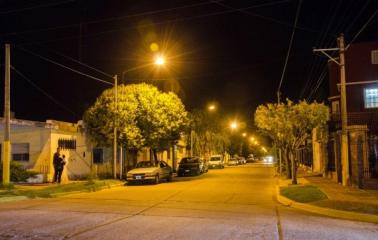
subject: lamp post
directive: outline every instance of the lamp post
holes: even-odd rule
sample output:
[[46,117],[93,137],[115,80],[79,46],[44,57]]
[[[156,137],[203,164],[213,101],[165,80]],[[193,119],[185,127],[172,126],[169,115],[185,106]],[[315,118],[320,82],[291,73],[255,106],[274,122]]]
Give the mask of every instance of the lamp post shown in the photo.
[[[113,77],[114,81],[114,101],[115,113],[116,113],[113,120],[114,120],[113,136],[113,176],[115,180],[117,177],[117,149],[118,145],[117,140],[117,135],[118,115],[117,117],[118,111],[118,76],[116,75]],[[155,65],[161,66],[165,64],[165,60],[164,56],[160,55],[157,55],[154,60],[153,63]],[[122,77],[123,79],[125,73],[128,72],[142,68],[143,68],[152,64],[146,64],[148,65],[143,65],[143,66],[130,69],[127,71],[122,72]],[[121,164],[122,159],[120,159],[120,169],[119,174],[120,172],[120,179],[122,176],[122,162]]]

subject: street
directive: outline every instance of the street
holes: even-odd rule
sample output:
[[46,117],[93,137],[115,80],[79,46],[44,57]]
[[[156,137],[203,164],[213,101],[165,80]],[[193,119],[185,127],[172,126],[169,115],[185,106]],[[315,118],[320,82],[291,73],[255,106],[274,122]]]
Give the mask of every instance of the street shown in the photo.
[[254,164],[242,165],[223,169],[212,169],[206,174],[196,177],[175,178],[172,183],[163,182],[158,185],[141,185],[118,187],[97,192],[74,194],[59,198],[27,200],[16,202],[4,203],[0,205],[0,239],[128,239],[132,240],[153,239],[222,239],[226,240],[237,239],[355,239],[377,239],[378,233],[378,226],[374,224],[335,219],[318,215],[311,214],[280,205],[275,199],[275,186],[274,169],[266,165]]

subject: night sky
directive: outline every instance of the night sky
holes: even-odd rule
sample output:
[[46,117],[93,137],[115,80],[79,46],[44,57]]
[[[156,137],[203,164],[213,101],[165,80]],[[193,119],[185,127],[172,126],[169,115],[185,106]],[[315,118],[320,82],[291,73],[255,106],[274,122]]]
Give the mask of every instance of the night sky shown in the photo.
[[[113,82],[111,77],[78,63],[78,61],[101,70],[110,75],[118,74],[120,83],[149,82],[164,90],[173,90],[181,97],[188,110],[205,107],[208,102],[216,101],[223,114],[237,116],[250,124],[256,107],[260,104],[276,101],[276,92],[279,85],[299,0],[251,0],[247,1],[229,0],[219,1],[189,0],[133,0],[39,0],[0,0],[1,82],[3,87],[4,71],[4,42],[12,44],[11,54],[12,74],[11,108],[17,118],[44,121],[48,119],[75,121],[81,119],[82,114],[109,85],[83,76],[56,65],[51,61],[106,81]],[[378,0],[303,0],[301,5],[289,60],[281,91],[283,98],[317,100],[327,100],[327,58],[312,53],[312,47],[336,47],[336,36],[343,32],[348,44],[378,8]],[[154,59],[149,45],[155,41],[167,57],[167,66],[159,69],[148,64]],[[378,40],[378,22],[376,16],[354,42]]]

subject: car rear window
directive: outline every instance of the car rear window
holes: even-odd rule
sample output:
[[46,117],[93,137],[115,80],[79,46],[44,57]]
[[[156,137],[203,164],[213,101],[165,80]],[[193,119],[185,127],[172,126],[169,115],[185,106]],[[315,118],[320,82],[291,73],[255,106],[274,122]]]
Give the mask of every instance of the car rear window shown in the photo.
[[198,159],[184,158],[179,162],[184,164],[187,163],[197,163],[200,161]]
[[212,161],[219,161],[222,159],[219,157],[213,157],[209,160]]
[[148,161],[141,161],[143,162],[139,162],[136,164],[136,168],[143,168],[154,167],[154,164],[152,162]]

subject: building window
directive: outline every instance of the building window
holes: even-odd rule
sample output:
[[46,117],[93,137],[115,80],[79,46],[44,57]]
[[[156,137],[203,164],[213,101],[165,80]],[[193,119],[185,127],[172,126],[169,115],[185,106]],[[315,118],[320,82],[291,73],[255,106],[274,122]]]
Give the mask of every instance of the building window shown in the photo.
[[372,50],[371,53],[371,63],[374,64],[378,64],[378,50]]
[[104,163],[104,156],[103,149],[101,148],[94,148],[93,151],[93,163],[98,164],[100,164]]
[[11,145],[12,159],[14,161],[29,161],[29,143],[15,143]]
[[332,101],[331,110],[333,115],[334,114],[340,113],[339,101]]
[[63,149],[76,150],[76,140],[72,139],[58,139],[58,147],[61,149]]
[[364,92],[365,108],[378,108],[378,88],[366,88],[365,87]]

